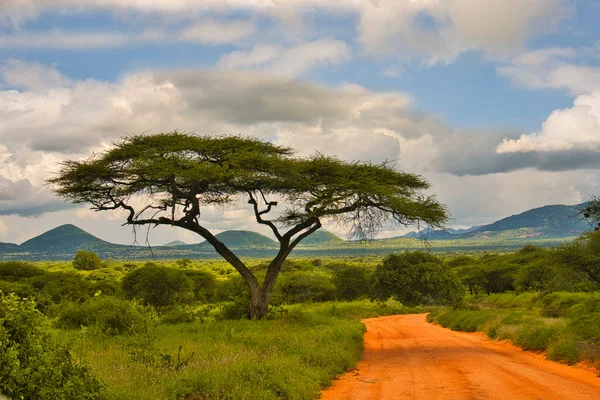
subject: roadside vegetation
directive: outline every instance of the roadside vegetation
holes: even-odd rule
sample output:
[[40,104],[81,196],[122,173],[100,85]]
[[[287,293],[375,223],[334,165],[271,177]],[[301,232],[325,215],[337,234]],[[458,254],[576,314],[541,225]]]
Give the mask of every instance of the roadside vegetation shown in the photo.
[[524,349],[545,351],[549,359],[570,364],[583,361],[600,368],[600,284],[598,280],[600,269],[600,231],[584,235],[576,241],[549,249],[527,246],[517,253],[502,255],[487,255],[475,257],[464,255],[448,259],[447,264],[458,273],[470,294],[466,296],[461,307],[437,309],[428,316],[428,320],[449,328],[462,331],[484,331],[491,339],[508,340]]
[[[1,343],[0,392],[16,397],[29,397],[18,390],[46,390],[40,399],[67,399],[76,390],[80,398],[153,399],[255,398],[260,399],[315,399],[336,375],[351,367],[361,358],[363,326],[359,320],[365,317],[431,311],[428,319],[455,330],[486,332],[492,339],[507,339],[525,349],[544,351],[553,360],[569,363],[586,361],[600,365],[600,284],[596,281],[600,256],[596,250],[600,233],[593,233],[573,243],[548,249],[528,245],[516,253],[436,256],[426,252],[395,253],[382,258],[306,258],[286,260],[273,291],[266,320],[250,321],[249,286],[226,261],[208,260],[131,261],[99,260],[93,252],[79,253],[72,262],[0,262],[0,339]],[[268,272],[269,260],[246,259],[245,264],[259,280]],[[58,374],[54,386],[41,378],[37,369],[51,369]]]
[[[361,358],[363,326],[359,319],[384,315],[425,311],[420,308],[409,308],[394,300],[370,301],[372,277],[378,266],[377,259],[303,259],[287,261],[274,293],[267,321],[249,321],[248,286],[226,262],[183,259],[175,261],[131,262],[105,260],[91,268],[81,268],[81,255],[72,262],[0,262],[0,294],[9,311],[0,314],[0,328],[10,329],[12,320],[29,321],[14,332],[8,332],[12,345],[5,348],[4,331],[0,332],[0,360],[14,360],[0,371],[0,392],[17,398],[23,393],[15,391],[25,381],[32,381],[31,390],[47,389],[37,399],[74,398],[71,393],[77,389],[79,398],[102,399],[202,399],[206,398],[313,399],[338,374],[353,366]],[[36,349],[35,358],[27,359],[41,368],[53,368],[60,377],[54,386],[39,377],[31,366],[15,358],[27,349],[28,343]],[[255,259],[248,262],[256,275],[265,274],[267,263]]]

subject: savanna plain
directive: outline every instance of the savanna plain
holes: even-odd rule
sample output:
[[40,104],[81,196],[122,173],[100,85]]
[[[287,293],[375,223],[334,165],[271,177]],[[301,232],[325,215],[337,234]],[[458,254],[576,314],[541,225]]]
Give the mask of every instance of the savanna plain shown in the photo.
[[[529,245],[513,253],[441,254],[419,251],[395,253],[382,257],[293,258],[285,262],[271,299],[267,320],[249,320],[250,298],[247,285],[226,261],[189,259],[141,261],[100,260],[93,252],[79,251],[73,261],[36,262],[8,261],[0,263],[0,386],[0,390],[11,398],[98,399],[316,399],[337,375],[353,369],[362,356],[365,327],[360,320],[380,316],[429,312],[427,320],[456,331],[484,332],[491,340],[504,340],[563,364],[578,364],[595,371],[600,363],[600,332],[599,233],[590,233],[575,241],[549,248]],[[267,272],[267,261],[249,258],[246,263],[259,278]]]

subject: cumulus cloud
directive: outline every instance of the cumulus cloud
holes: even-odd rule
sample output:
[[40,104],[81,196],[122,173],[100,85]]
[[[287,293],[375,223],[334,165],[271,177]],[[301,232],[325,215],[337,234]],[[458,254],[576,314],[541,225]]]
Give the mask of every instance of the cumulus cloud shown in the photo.
[[577,97],[572,108],[554,111],[544,123],[540,132],[522,135],[517,139],[504,139],[496,149],[497,154],[520,152],[524,153],[537,151],[542,152],[552,152],[573,150],[594,152],[598,155],[600,151],[600,91],[590,95],[584,95]]
[[[357,85],[345,84],[336,88],[298,81],[292,78],[263,71],[236,71],[199,69],[150,71],[130,73],[117,83],[94,80],[75,80],[65,77],[52,67],[12,60],[1,68],[0,105],[0,142],[4,144],[0,149],[0,173],[6,198],[0,205],[0,214],[34,215],[63,208],[65,204],[43,190],[42,185],[61,160],[86,157],[90,152],[101,150],[117,139],[131,133],[155,133],[177,129],[204,134],[246,134],[292,146],[305,156],[318,151],[350,160],[358,159],[376,162],[394,160],[401,166],[404,145],[438,129],[439,123],[415,112],[407,95],[399,92],[373,92]],[[219,221],[228,220],[228,214]],[[14,193],[22,193],[17,199]]]
[[329,38],[325,38],[314,41],[298,44],[286,49],[280,46],[259,44],[249,51],[235,51],[220,58],[216,66],[226,69],[244,69],[251,68],[271,71],[281,75],[298,76],[317,66],[338,64],[351,58],[351,47],[343,41]]
[[565,90],[573,95],[588,94],[594,91],[600,91],[600,68],[580,62],[588,57],[600,56],[600,49],[592,48],[575,49],[571,48],[547,48],[524,53],[512,59],[509,64],[498,67],[499,74],[526,88],[537,89],[556,89]]
[[42,188],[37,188],[32,185],[30,181],[25,179],[13,181],[4,177],[0,176],[0,215],[15,215],[27,217],[38,216],[44,213],[72,208],[72,205],[66,203],[58,199]]
[[252,35],[255,31],[255,26],[253,22],[245,20],[223,21],[219,21],[211,19],[206,19],[184,29],[180,34],[180,38],[184,40],[206,44],[218,45],[223,44],[236,43]]
[[[470,0],[357,0],[352,2],[333,0],[292,0],[284,2],[274,2],[270,0],[233,0],[225,2],[218,0],[186,1],[88,0],[82,8],[80,0],[8,0],[0,4],[0,20],[17,26],[24,20],[36,18],[44,12],[62,10],[108,10],[116,13],[139,12],[163,15],[173,18],[178,16],[180,20],[197,19],[202,20],[207,14],[232,15],[242,13],[277,18],[286,28],[279,35],[283,41],[296,40],[284,34],[292,27],[301,34],[305,25],[303,20],[318,11],[330,15],[343,14],[355,16],[357,20],[357,39],[366,54],[378,57],[422,58],[429,63],[449,62],[464,51],[479,50],[495,53],[521,48],[533,36],[554,29],[567,13],[567,0],[482,0],[474,2]],[[250,22],[234,21],[225,29],[220,29],[226,22],[200,24],[186,29],[180,38],[211,44],[234,43],[255,31]],[[118,43],[123,40],[139,40],[141,38],[99,34],[95,37],[72,38],[60,36],[53,39],[40,36],[32,37],[34,44],[47,42],[80,45],[84,42],[95,43],[109,42]],[[5,44],[23,43],[24,39],[11,35],[3,39]]]

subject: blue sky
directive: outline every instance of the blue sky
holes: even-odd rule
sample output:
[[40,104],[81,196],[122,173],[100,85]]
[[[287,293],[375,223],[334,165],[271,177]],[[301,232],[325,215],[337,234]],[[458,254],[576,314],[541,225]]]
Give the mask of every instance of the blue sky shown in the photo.
[[[478,225],[543,204],[583,202],[598,191],[600,132],[600,3],[594,0],[319,0],[259,1],[241,0],[157,1],[131,0],[9,0],[0,6],[0,241],[19,242],[61,223],[74,223],[106,239],[131,243],[130,230],[119,227],[119,215],[101,215],[73,207],[52,195],[42,183],[63,159],[84,157],[126,134],[180,129],[211,134],[244,133],[296,147],[302,155],[320,151],[347,159],[394,160],[398,168],[422,174],[434,184],[433,192],[451,209],[455,226]],[[208,211],[206,223],[211,229],[254,229],[251,215],[237,208]],[[152,234],[156,244],[174,239],[197,240],[181,233],[164,230]],[[274,94],[297,109],[265,108]],[[382,235],[393,235],[403,231],[390,226]],[[344,227],[327,226],[341,235]]]

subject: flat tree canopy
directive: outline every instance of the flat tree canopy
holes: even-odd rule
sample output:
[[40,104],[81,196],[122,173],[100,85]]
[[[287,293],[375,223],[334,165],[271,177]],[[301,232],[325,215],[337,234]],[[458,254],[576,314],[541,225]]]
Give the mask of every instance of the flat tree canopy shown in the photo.
[[[335,220],[347,224],[353,233],[361,237],[369,236],[389,222],[405,225],[423,223],[435,228],[441,228],[448,218],[447,209],[433,197],[422,194],[431,185],[420,176],[395,170],[386,163],[376,165],[362,162],[348,162],[320,154],[305,158],[294,156],[292,149],[252,138],[240,137],[210,137],[174,132],[148,136],[130,136],[114,144],[114,148],[83,161],[66,161],[55,178],[49,180],[58,194],[76,203],[90,203],[93,210],[127,210],[126,225],[170,225],[193,231],[202,237],[241,274],[250,287],[252,318],[265,318],[273,286],[283,262],[298,243],[319,228],[324,220]],[[280,244],[280,249],[270,264],[262,284],[237,256],[200,223],[202,210],[205,206],[235,204],[241,198],[246,199],[258,223],[269,227]],[[274,209],[284,201],[285,205],[277,214]],[[137,207],[142,197],[147,205]]]

